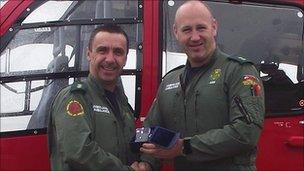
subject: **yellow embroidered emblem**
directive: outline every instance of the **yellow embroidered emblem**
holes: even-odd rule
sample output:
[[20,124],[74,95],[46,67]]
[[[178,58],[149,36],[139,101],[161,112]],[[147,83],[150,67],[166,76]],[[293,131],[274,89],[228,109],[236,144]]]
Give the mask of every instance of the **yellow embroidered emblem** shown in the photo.
[[77,116],[82,115],[84,114],[84,110],[83,107],[80,102],[79,102],[75,100],[71,100],[68,104],[66,108],[67,112],[68,115],[73,116]]
[[218,79],[221,75],[221,69],[216,69],[211,73],[210,77],[211,81],[212,79],[213,81]]

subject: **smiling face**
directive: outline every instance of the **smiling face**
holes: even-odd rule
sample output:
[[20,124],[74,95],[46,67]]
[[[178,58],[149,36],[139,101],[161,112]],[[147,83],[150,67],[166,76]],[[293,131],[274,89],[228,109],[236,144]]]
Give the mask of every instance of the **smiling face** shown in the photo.
[[176,38],[179,42],[183,48],[188,57],[188,61],[189,61],[192,67],[198,67],[203,65],[209,62],[210,58],[215,50],[216,46],[215,37],[217,33],[217,23],[206,6],[198,1],[191,1],[184,4],[177,10],[175,18],[175,23],[173,27],[173,30]]
[[104,85],[106,89],[114,89],[116,84],[117,79],[120,75],[124,66],[125,66],[127,58],[127,41],[123,34],[117,33],[112,33],[101,31],[96,34],[92,42],[92,46],[87,51],[87,57],[90,64],[90,72],[92,76],[101,81]]

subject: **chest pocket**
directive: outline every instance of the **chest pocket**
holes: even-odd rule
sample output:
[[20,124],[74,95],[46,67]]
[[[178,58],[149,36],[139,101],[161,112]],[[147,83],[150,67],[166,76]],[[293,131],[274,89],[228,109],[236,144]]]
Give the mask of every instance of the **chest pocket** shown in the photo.
[[[205,84],[198,86],[194,89],[196,89],[195,95],[196,93],[197,98],[199,98],[201,97],[205,99],[199,99],[204,101],[201,102],[209,102],[207,103],[216,102],[221,102],[221,101],[225,102],[226,98],[227,100],[224,84],[222,83],[217,83],[213,84]],[[209,100],[206,100],[207,99]]]
[[109,107],[93,105],[92,114],[93,112],[94,126],[94,133],[95,141],[102,146],[103,149],[113,154],[117,154],[117,145],[118,141],[117,136],[118,128],[118,124],[113,113],[111,112]]
[[228,122],[229,115],[228,114],[229,110],[228,97],[226,92],[225,91],[224,84],[220,83],[215,83],[217,84],[204,84],[195,88],[195,93],[193,93],[194,98],[190,105],[192,105],[194,109],[196,126],[198,131],[205,131],[211,129],[221,128],[224,124]]
[[125,138],[127,142],[129,142],[135,134],[135,127],[133,114],[131,110],[127,107],[128,108],[124,108],[123,113],[124,127],[122,128],[124,132],[124,138]]
[[184,118],[184,109],[182,92],[180,87],[177,87],[179,88],[168,90],[164,90],[164,91],[159,98],[159,109],[161,113],[162,119],[164,126],[173,130],[178,131],[183,127],[184,123],[182,122],[182,118]]

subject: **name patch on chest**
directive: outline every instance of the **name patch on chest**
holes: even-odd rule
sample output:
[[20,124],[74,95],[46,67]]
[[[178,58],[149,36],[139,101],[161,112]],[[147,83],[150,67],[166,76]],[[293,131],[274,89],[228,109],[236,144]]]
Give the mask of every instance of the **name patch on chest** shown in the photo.
[[168,90],[174,89],[179,87],[180,83],[178,82],[176,83],[174,83],[166,85],[165,90],[165,91]]
[[110,114],[110,112],[108,108],[104,106],[94,105],[93,106],[93,111],[102,113],[106,113]]

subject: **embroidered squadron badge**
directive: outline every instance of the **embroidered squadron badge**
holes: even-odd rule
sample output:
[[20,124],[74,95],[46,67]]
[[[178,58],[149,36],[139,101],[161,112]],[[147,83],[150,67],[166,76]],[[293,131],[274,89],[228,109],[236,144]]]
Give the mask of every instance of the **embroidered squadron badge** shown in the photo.
[[80,102],[79,102],[75,100],[71,100],[68,104],[66,108],[67,112],[68,115],[73,116],[77,116],[82,115],[84,114],[84,110],[83,107]]
[[209,84],[214,84],[217,79],[221,76],[221,69],[217,69],[213,70],[213,71],[210,76],[210,80]]
[[255,76],[251,75],[244,75],[242,83],[244,84],[242,85],[249,86],[250,86],[252,95],[255,96],[259,96],[261,91],[261,85],[260,87],[258,79]]

